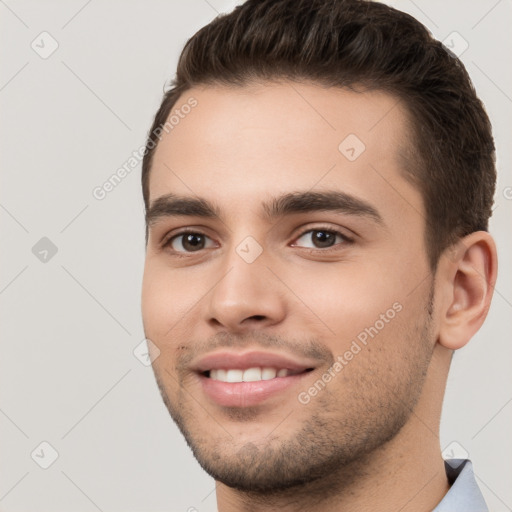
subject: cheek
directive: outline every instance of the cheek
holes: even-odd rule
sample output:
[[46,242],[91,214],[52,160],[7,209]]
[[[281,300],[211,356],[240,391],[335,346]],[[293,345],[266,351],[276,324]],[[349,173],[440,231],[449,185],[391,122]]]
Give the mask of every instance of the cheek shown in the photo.
[[168,268],[164,268],[158,261],[147,259],[143,278],[141,304],[145,337],[149,339],[157,347],[158,355],[153,361],[152,366],[160,385],[164,389],[167,396],[176,396],[177,388],[177,378],[175,366],[181,343],[184,339],[184,333],[187,323],[183,321],[187,315],[193,314],[190,304],[194,298],[186,296],[190,287],[184,286],[172,271]]
[[362,331],[378,322],[381,315],[389,312],[386,318],[395,316],[397,305],[393,310],[393,305],[404,300],[401,291],[401,276],[396,274],[394,269],[388,269],[385,277],[381,269],[377,264],[374,268],[368,263],[363,264],[346,262],[342,264],[335,264],[317,265],[299,273],[290,273],[286,281],[297,296],[303,300],[310,310],[322,320],[328,333],[326,338],[335,337],[338,344],[350,341]]
[[194,314],[194,307],[201,296],[201,292],[191,284],[187,278],[186,273],[180,272],[175,272],[156,261],[147,260],[143,278],[141,303],[143,320],[146,336],[160,343],[175,338],[175,335],[186,322],[180,321]]

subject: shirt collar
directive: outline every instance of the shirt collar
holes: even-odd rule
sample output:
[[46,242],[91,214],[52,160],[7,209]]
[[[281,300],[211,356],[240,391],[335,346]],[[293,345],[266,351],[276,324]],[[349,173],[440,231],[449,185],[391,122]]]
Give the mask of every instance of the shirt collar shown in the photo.
[[489,512],[481,492],[476,482],[474,475],[471,461],[466,459],[451,459],[445,462],[445,468],[448,480],[451,485],[450,489],[442,500],[432,512]]

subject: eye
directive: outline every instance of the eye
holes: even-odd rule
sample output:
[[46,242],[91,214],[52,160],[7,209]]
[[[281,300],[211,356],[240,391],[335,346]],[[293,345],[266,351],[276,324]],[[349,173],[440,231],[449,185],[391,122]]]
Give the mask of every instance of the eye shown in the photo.
[[296,241],[292,246],[300,246],[313,249],[327,249],[342,243],[350,243],[352,240],[337,230],[317,228],[304,232]]
[[164,247],[169,247],[173,250],[181,253],[196,252],[206,248],[214,246],[213,242],[210,238],[203,234],[198,232],[183,232],[174,236],[164,243]]

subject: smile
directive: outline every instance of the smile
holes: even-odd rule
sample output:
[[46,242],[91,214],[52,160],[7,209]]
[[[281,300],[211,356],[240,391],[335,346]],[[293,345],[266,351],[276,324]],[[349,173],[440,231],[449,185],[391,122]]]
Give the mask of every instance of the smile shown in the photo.
[[239,369],[213,369],[208,372],[211,379],[228,383],[247,382],[253,382],[270,380],[276,378],[280,378],[300,373],[302,372],[296,370],[294,371],[284,368],[279,369],[270,367],[253,367],[245,370]]
[[193,369],[199,379],[202,389],[208,400],[219,406],[230,407],[251,407],[275,398],[274,403],[289,398],[285,392],[290,391],[308,374],[318,365],[318,361],[269,352],[259,352],[254,351],[246,352],[221,351],[206,355],[198,360]]

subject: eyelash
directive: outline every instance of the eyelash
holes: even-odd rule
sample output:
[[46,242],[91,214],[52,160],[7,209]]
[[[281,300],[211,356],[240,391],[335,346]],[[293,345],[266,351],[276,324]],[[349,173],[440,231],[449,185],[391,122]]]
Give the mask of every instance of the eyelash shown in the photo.
[[[293,239],[297,240],[301,238],[305,235],[316,231],[320,231],[339,236],[343,241],[328,248],[312,248],[302,247],[300,248],[312,253],[329,253],[332,251],[340,250],[340,245],[349,245],[354,243],[354,239],[342,232],[333,228],[324,226],[319,226],[314,228],[310,228],[302,232]],[[194,234],[203,236],[209,238],[208,236],[200,231],[191,229],[186,229],[166,239],[162,244],[162,248],[170,248],[173,241],[181,236],[189,234]],[[173,256],[180,257],[187,257],[194,254],[196,252],[201,252],[202,250],[197,251],[183,252],[171,249]]]

